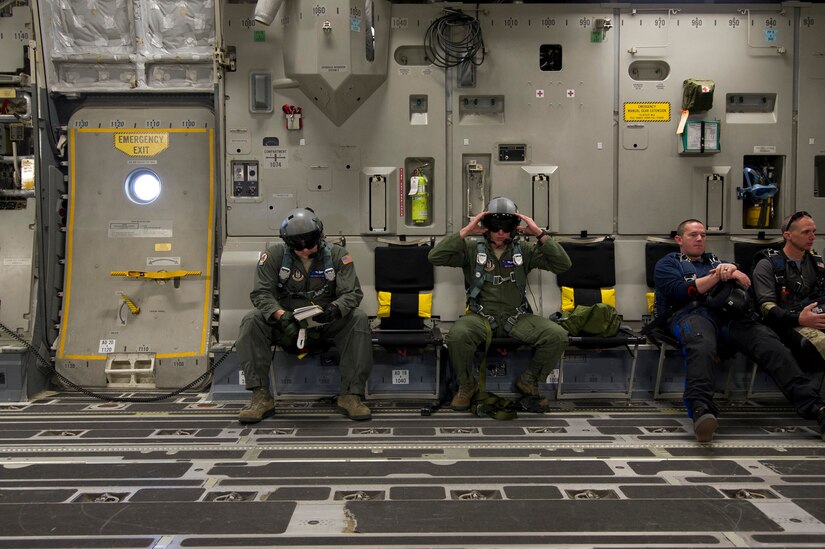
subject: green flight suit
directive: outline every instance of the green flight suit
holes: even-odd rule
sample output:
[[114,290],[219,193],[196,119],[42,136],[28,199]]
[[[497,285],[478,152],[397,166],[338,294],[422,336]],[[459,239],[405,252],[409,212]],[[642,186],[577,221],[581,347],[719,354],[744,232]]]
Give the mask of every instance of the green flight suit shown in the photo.
[[[254,288],[249,296],[255,308],[242,319],[236,347],[240,363],[245,376],[247,389],[267,387],[270,364],[272,360],[271,344],[284,344],[283,323],[272,316],[280,308],[290,311],[313,303],[322,307],[333,302],[341,312],[342,318],[319,327],[308,328],[307,341],[332,338],[340,354],[340,394],[364,395],[366,383],[373,365],[370,327],[367,315],[358,308],[363,296],[352,258],[343,247],[331,243],[331,257],[336,279],[328,282],[324,274],[324,252],[321,248],[307,271],[299,258],[282,244],[275,244],[261,254],[256,273]],[[292,254],[291,272],[279,289],[279,276],[285,253]],[[310,297],[306,293],[320,293]]]
[[[544,381],[550,372],[557,364],[568,344],[568,333],[564,328],[547,318],[527,313],[519,314],[509,334],[504,328],[508,318],[516,314],[523,298],[520,290],[515,282],[511,280],[511,273],[518,268],[513,261],[513,245],[509,244],[500,258],[496,258],[489,244],[485,243],[487,261],[484,270],[490,274],[499,276],[503,283],[485,282],[476,299],[477,303],[483,306],[483,314],[494,316],[497,326],[493,333],[494,337],[513,337],[534,348],[535,353],[523,377],[527,380]],[[486,318],[470,311],[455,322],[445,338],[451,363],[460,385],[473,383],[472,366],[475,351],[486,342]],[[430,251],[428,258],[436,266],[462,267],[464,272],[465,287],[470,288],[475,275],[478,239],[461,239],[458,232],[447,236]],[[533,269],[540,269],[558,273],[565,271],[572,266],[568,255],[558,243],[548,236],[542,244],[520,242],[525,277]]]

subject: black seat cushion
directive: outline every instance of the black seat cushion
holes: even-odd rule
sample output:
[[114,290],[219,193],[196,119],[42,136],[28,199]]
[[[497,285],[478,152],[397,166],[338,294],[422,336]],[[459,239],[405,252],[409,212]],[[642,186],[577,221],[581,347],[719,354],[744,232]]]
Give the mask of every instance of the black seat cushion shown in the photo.
[[750,278],[752,275],[752,270],[755,266],[754,261],[754,256],[761,251],[767,249],[781,250],[784,246],[784,242],[767,242],[734,242],[734,261],[742,272],[746,273]]
[[649,289],[655,286],[654,276],[656,263],[662,258],[671,253],[679,251],[679,246],[674,242],[659,242],[647,241],[645,244],[645,262],[646,282]]
[[593,289],[611,287],[616,285],[615,268],[615,255],[614,240],[607,238],[599,242],[572,242],[564,241],[560,243],[570,257],[572,264],[571,268],[567,271],[557,275],[557,285],[575,288],[588,288]]
[[377,291],[409,293],[415,293],[423,291],[431,291],[434,287],[434,269],[427,257],[432,246],[426,245],[422,246],[388,246],[375,248],[375,286]]

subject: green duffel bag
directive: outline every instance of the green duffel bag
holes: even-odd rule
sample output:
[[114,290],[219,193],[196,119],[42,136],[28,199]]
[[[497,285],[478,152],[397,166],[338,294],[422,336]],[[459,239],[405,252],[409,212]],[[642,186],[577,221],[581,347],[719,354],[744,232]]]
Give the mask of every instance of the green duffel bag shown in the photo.
[[606,304],[598,303],[593,305],[577,305],[574,310],[561,317],[554,319],[573,336],[587,335],[603,337],[612,337],[617,334],[622,320],[615,308]]

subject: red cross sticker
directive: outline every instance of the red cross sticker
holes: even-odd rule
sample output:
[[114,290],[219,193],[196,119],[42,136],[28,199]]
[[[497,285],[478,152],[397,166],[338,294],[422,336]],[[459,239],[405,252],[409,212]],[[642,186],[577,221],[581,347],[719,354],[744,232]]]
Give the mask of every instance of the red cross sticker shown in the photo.
[[566,90],[566,94],[568,98],[572,98],[575,97],[575,90],[571,89]]
[[536,92],[536,97],[539,98],[544,97],[545,93],[543,89],[537,89]]

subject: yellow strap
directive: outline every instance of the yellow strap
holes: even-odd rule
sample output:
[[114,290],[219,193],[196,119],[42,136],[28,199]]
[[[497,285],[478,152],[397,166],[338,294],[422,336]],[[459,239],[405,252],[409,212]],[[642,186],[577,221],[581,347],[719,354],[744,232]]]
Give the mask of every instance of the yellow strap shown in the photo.
[[167,280],[176,278],[180,278],[188,276],[200,276],[202,271],[186,271],[182,270],[174,271],[166,271],[154,272],[131,270],[129,271],[113,271],[109,274],[112,276],[122,276],[136,278],[144,278],[158,280]]
[[129,297],[122,293],[120,295],[124,302],[128,307],[131,313],[135,315],[139,314],[141,308],[135,304]]

